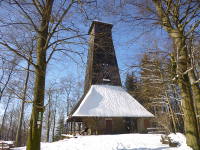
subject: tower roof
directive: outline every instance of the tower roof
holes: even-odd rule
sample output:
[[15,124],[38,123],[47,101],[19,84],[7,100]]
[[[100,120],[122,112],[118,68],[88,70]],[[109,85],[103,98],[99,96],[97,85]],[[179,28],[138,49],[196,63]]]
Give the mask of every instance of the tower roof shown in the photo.
[[92,23],[88,32],[88,34],[90,34],[95,24],[98,25],[110,26],[112,29],[113,25],[110,23],[103,22],[96,20],[95,19]]
[[90,89],[76,110],[72,115],[72,117],[154,117],[154,115],[148,111],[135,99],[129,94],[121,87],[120,86],[102,85],[92,85]]

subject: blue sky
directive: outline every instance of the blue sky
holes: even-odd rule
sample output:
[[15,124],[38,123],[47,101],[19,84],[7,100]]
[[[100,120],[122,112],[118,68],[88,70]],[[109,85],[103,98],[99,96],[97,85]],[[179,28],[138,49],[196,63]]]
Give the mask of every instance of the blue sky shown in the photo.
[[[137,64],[140,58],[140,54],[145,51],[145,47],[152,45],[154,40],[157,40],[161,47],[166,43],[163,40],[163,36],[165,39],[166,35],[165,32],[159,28],[154,30],[150,33],[146,33],[141,36],[141,34],[149,27],[145,27],[139,24],[135,26],[130,23],[123,23],[119,21],[120,17],[116,15],[109,14],[109,12],[105,12],[105,10],[100,8],[94,8],[95,10],[89,6],[89,10],[88,12],[91,17],[95,16],[96,12],[98,15],[98,20],[105,22],[112,23],[113,27],[112,32],[114,45],[118,63],[122,80],[124,80],[125,74],[128,70],[128,66],[132,64]],[[53,60],[51,60],[48,66],[47,71],[47,83],[58,81],[62,78],[66,78],[69,76],[71,76],[77,80],[81,80],[83,81],[85,77],[84,73],[87,65],[82,64],[80,60],[77,56],[74,56],[76,61],[80,62],[78,65],[70,59],[60,54],[56,54]],[[69,14],[75,14],[66,19],[66,24],[69,22],[74,22],[76,27],[78,26],[81,30],[82,33],[87,33],[91,25],[92,21],[88,21],[84,22],[83,19],[82,13],[78,13],[73,9]],[[77,49],[77,47],[80,51],[84,51],[84,55],[83,59],[85,63],[87,60],[87,47],[85,51],[82,47],[72,46],[72,48]],[[129,8],[125,10],[132,15],[137,13],[135,9]],[[107,2],[99,1],[98,6],[106,7],[107,3],[112,1]],[[120,5],[121,1],[115,1],[114,9],[120,8],[117,6]],[[53,7],[53,9],[57,9],[57,7]],[[115,11],[121,11],[121,7],[120,9]],[[71,35],[66,35],[67,38]],[[61,35],[65,37],[64,33]],[[97,12],[96,9],[100,9]],[[89,39],[89,36],[86,37]],[[7,12],[10,13],[12,12]]]
[[[160,28],[156,28],[149,33],[146,33],[141,36],[148,27],[144,27],[143,25],[139,25],[135,26],[131,24],[119,22],[119,17],[111,15],[107,15],[101,12],[102,13],[98,20],[104,22],[112,23],[113,27],[112,32],[114,45],[117,59],[120,71],[122,81],[124,81],[128,68],[132,64],[136,64],[138,63],[142,53],[146,50],[147,47],[151,47],[156,40],[161,48],[168,44],[168,41],[162,39],[166,39],[167,35],[166,35],[165,31]],[[46,85],[47,89],[49,85],[54,82],[59,82],[63,78],[72,78],[77,81],[81,81],[84,82],[85,75],[86,65],[82,63],[78,57],[73,55],[74,59],[80,64],[77,64],[69,58],[58,53],[54,55],[54,59],[52,59],[48,65],[47,72]],[[76,16],[76,15],[71,18],[76,21],[76,26],[78,25],[83,33],[87,33],[91,25],[92,21],[82,22],[81,20],[81,16]],[[88,46],[85,50],[81,47],[76,46],[72,46],[73,49],[77,49],[80,51],[84,51],[83,59],[86,64],[87,58],[87,54]],[[3,11],[1,10],[2,16],[5,16]],[[69,35],[63,35],[61,35],[65,37],[69,37]],[[22,67],[24,64],[22,61]],[[89,39],[89,36],[86,37]],[[7,13],[11,13],[10,11]],[[70,22],[70,20],[66,20]]]
[[[121,25],[114,25],[113,30],[113,40],[116,54],[120,71],[122,73],[126,70],[128,63],[129,65],[132,60],[134,62],[135,60],[133,58],[142,52],[139,44],[129,43],[127,42],[133,38],[131,34],[129,34],[127,30]],[[48,76],[50,80],[55,79],[55,80],[71,75],[77,78],[81,78],[84,79],[84,74],[86,65],[84,65],[80,62],[80,64],[78,65],[67,57],[64,57],[61,59],[52,60],[49,65],[50,70],[48,72]],[[86,62],[87,58],[87,48],[84,54],[84,62]],[[89,30],[90,25],[88,26],[84,27]],[[77,61],[81,61],[78,58]],[[86,38],[89,39],[89,36]]]
[[[116,20],[112,17],[108,17],[101,20],[100,21],[104,22],[108,22],[113,24],[113,27],[112,32],[114,45],[117,59],[120,71],[120,73],[122,80],[123,81],[130,65],[133,64],[137,64],[139,60],[141,55],[145,50],[145,48],[151,46],[156,40],[160,47],[163,47],[163,45],[167,44],[167,41],[163,41],[163,38],[167,37],[165,32],[161,29],[156,29],[153,31],[149,33],[145,33],[145,34],[141,36],[141,34],[145,32],[143,31],[142,26],[140,27],[133,27],[128,24],[114,21],[112,20]],[[84,73],[86,68],[86,65],[81,63],[77,65],[77,64],[68,58],[66,57],[61,57],[61,58],[54,60],[51,61],[48,67],[49,68],[47,72],[47,82],[58,81],[62,78],[67,78],[68,76],[72,77],[71,76],[77,80],[81,80],[83,81],[85,77]],[[84,32],[88,31],[90,27],[91,22],[89,22],[87,26],[83,25],[81,27]],[[84,53],[84,62],[86,62],[87,58],[87,52],[88,48],[87,47]],[[80,58],[75,60],[80,61]],[[89,36],[87,36],[87,39],[89,39]],[[81,50],[82,50],[80,46],[79,48]]]

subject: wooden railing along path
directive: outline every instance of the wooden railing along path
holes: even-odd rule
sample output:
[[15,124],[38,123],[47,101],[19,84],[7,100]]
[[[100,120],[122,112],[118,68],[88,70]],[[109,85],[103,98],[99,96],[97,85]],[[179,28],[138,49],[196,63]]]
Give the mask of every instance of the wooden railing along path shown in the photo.
[[0,150],[11,150],[9,149],[14,147],[14,143],[10,142],[8,143],[5,141],[0,141]]

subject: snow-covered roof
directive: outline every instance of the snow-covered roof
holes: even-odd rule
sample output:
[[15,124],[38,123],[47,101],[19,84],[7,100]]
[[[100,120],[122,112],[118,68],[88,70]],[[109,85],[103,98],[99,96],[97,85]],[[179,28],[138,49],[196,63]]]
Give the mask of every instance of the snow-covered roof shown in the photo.
[[154,115],[148,111],[135,99],[129,94],[121,87],[120,86],[100,85],[92,85],[90,89],[82,101],[79,106],[72,115],[72,117],[123,117],[154,117]]

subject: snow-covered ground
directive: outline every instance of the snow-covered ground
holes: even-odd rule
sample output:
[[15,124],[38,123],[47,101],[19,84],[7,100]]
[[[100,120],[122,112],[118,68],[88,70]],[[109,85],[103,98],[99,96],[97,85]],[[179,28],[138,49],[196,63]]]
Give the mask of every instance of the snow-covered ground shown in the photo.
[[[171,148],[167,145],[161,144],[160,140],[161,136],[162,135],[154,134],[122,134],[118,135],[102,135],[94,136],[96,135],[88,136],[80,136],[76,138],[67,139],[56,142],[50,143],[42,143],[41,146],[41,150],[192,150],[192,149],[186,146],[184,136],[178,135],[181,137],[180,140],[181,145],[179,147],[175,148]],[[25,150],[25,146],[21,148],[16,148],[13,150]]]

